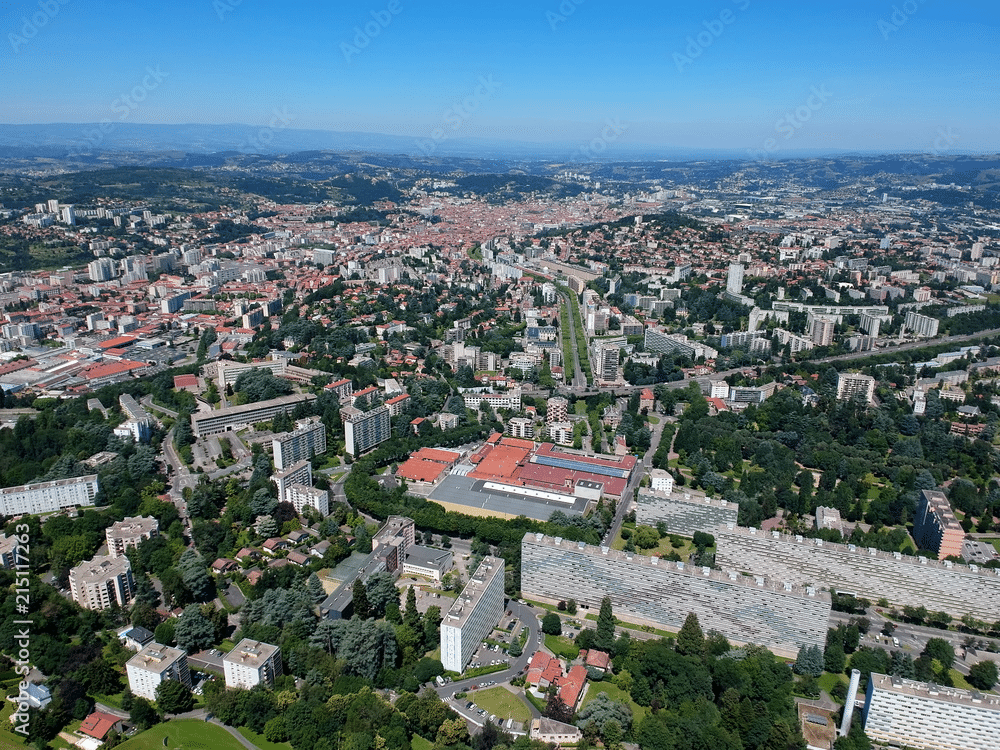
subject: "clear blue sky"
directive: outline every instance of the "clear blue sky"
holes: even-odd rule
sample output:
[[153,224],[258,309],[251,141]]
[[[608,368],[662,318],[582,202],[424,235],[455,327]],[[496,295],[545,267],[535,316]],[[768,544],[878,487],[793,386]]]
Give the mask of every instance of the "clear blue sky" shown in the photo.
[[[266,126],[276,110],[292,116],[291,127],[369,131],[428,138],[437,127],[448,135],[534,141],[589,141],[607,133],[608,120],[621,124],[620,140],[672,147],[766,149],[779,153],[804,148],[887,150],[944,148],[999,151],[1000,9],[997,3],[930,0],[718,0],[684,3],[589,0],[515,0],[491,3],[445,0],[335,0],[320,2],[249,0],[171,0],[159,3],[97,0],[1,0],[4,38],[0,57],[0,123],[97,122],[105,119],[152,123],[242,123]],[[124,104],[119,97],[136,89],[144,101]],[[356,28],[377,32],[377,36],[357,39]],[[45,26],[23,28],[33,17]],[[466,100],[475,108],[456,110]]]

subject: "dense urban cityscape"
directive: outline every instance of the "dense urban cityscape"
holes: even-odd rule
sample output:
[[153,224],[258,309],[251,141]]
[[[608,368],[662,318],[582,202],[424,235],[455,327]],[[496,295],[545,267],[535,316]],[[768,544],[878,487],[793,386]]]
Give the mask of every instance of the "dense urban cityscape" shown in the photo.
[[534,165],[535,175],[472,164],[417,167],[379,155],[318,175],[326,156],[313,154],[194,169],[122,165],[79,172],[52,163],[10,166],[0,182],[3,424],[0,461],[7,706],[0,738],[5,746],[111,748],[195,718],[229,729],[248,748],[587,746],[796,748],[929,747],[992,748],[1000,731],[996,652],[1000,649],[999,304],[997,206],[981,183],[994,163],[970,158],[822,161],[746,164]]

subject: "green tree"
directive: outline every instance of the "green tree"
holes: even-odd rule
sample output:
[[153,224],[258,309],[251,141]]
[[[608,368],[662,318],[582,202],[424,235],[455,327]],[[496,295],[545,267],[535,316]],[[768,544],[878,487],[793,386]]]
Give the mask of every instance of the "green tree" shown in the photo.
[[576,600],[571,598],[567,602],[566,610],[569,615],[576,615],[578,610],[578,606]]
[[551,612],[543,616],[541,627],[543,632],[550,635],[561,635],[562,630],[561,623],[561,619],[558,614]]
[[326,596],[325,591],[320,580],[315,572],[310,574],[307,580],[307,589],[314,602],[321,602]]
[[183,649],[190,654],[211,646],[215,639],[215,628],[212,622],[201,613],[199,606],[191,604],[187,606],[182,614],[177,620],[175,628],[175,636],[178,647]]
[[170,714],[178,714],[192,710],[195,702],[191,690],[178,680],[163,680],[155,689],[157,707],[165,713]]
[[415,628],[419,622],[420,616],[417,609],[415,588],[411,586],[407,588],[406,602],[403,617],[404,624]]
[[615,640],[615,619],[613,614],[612,605],[610,597],[605,596],[601,603],[596,626],[596,632],[594,640],[594,646],[600,650],[608,652],[613,648]]
[[678,634],[675,648],[678,653],[683,655],[700,657],[704,655],[705,647],[704,635],[696,614],[692,612],[688,614],[682,627]]
[[281,743],[288,740],[288,733],[284,717],[278,716],[271,719],[265,724],[264,731],[264,735],[266,740],[273,743]]
[[356,617],[363,620],[368,618],[370,614],[370,608],[366,585],[358,578],[354,583],[352,588],[353,610]]
[[795,663],[793,669],[798,674],[818,677],[824,672],[824,661],[823,654],[817,645],[807,646],[801,646]]
[[160,721],[160,716],[149,701],[144,698],[136,696],[133,701],[132,707],[129,713],[130,722],[134,724],[141,730],[146,730]]
[[985,660],[972,665],[969,670],[968,682],[974,687],[980,690],[992,690],[998,679],[998,668],[996,662],[989,660]]
[[945,671],[950,670],[954,663],[955,657],[954,647],[947,640],[940,638],[930,638],[926,644],[922,654],[927,656],[939,662],[941,669]]

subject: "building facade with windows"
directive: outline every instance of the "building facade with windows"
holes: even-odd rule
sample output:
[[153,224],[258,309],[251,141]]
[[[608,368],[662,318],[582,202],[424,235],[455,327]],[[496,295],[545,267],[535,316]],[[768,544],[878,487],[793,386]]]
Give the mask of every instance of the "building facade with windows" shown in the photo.
[[922,490],[919,495],[914,520],[913,536],[920,548],[932,550],[938,554],[938,559],[944,559],[950,556],[962,557],[962,549],[965,534],[954,514],[945,494],[938,490]]
[[82,563],[70,571],[69,578],[71,597],[84,609],[101,610],[116,606],[124,608],[130,604],[135,594],[135,585],[130,562],[127,557],[96,556],[92,560]]
[[505,563],[503,559],[490,556],[484,558],[464,589],[445,616],[440,627],[441,649],[441,659],[445,669],[461,673],[480,644],[498,624],[504,612],[505,600],[504,586],[505,572]]
[[863,713],[865,733],[874,743],[899,747],[918,748],[922,750],[996,750],[1000,741],[1000,700],[998,696],[872,673],[869,678]]
[[272,446],[275,468],[281,471],[302,460],[309,460],[315,455],[325,453],[327,449],[326,430],[324,426],[317,417],[299,422],[295,431],[276,435],[272,440]]
[[992,622],[1000,618],[1000,570],[917,557],[841,544],[742,527],[720,527],[716,532],[716,561],[719,566],[737,570],[746,570],[799,584],[828,588],[875,601],[883,597],[896,606],[923,606],[932,611],[942,611],[958,617],[968,614]]
[[244,638],[227,654],[223,657],[224,674],[226,686],[232,688],[250,689],[260,684],[273,686],[275,678],[282,674],[282,658],[279,646],[254,641]]
[[832,603],[828,594],[761,576],[746,576],[735,570],[729,573],[589,545],[529,532],[522,540],[522,589],[524,597],[552,604],[572,598],[585,607],[597,609],[605,596],[610,597],[616,617],[642,625],[679,630],[690,612],[696,614],[703,630],[716,630],[732,642],[761,644],[779,655],[793,659],[802,645],[824,646]]
[[190,690],[192,686],[186,651],[156,643],[151,643],[142,649],[125,664],[130,689],[133,694],[151,701],[156,701],[156,689],[163,681],[172,680],[180,682]]
[[7,516],[47,513],[75,506],[92,506],[99,489],[97,474],[5,488],[0,488],[0,515]]
[[346,452],[353,456],[357,456],[375,447],[391,437],[391,421],[388,408],[384,405],[368,411],[362,411],[353,407],[345,407],[341,409],[341,415],[344,420],[346,447]]
[[156,518],[150,517],[127,517],[121,521],[117,522],[106,529],[106,539],[110,556],[116,558],[124,556],[126,549],[138,546],[142,541],[158,536],[158,522]]
[[696,532],[714,533],[720,525],[737,523],[738,505],[719,499],[710,498],[703,493],[686,490],[666,492],[653,490],[639,489],[636,502],[636,523],[654,527],[660,522],[666,523],[667,532],[690,537]]

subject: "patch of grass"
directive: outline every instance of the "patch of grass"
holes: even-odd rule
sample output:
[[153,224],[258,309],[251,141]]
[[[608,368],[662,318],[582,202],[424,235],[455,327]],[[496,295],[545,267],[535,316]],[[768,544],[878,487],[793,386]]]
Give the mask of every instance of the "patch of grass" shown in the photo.
[[434,746],[431,741],[417,734],[414,734],[410,742],[412,750],[431,750]]
[[999,554],[1000,552],[1000,538],[995,538],[993,539],[984,539],[984,541],[993,545]]
[[818,679],[819,687],[829,695],[830,695],[835,685],[839,683],[846,686],[850,683],[846,676],[847,675],[824,672]]
[[508,718],[523,724],[531,720],[531,712],[527,705],[519,698],[503,687],[498,686],[489,689],[473,691],[471,698],[477,706],[498,717]]
[[291,746],[289,742],[277,743],[271,742],[266,739],[263,734],[256,733],[246,727],[239,727],[237,730],[241,735],[262,750],[290,750]]
[[536,697],[526,690],[524,694],[525,699],[533,705],[541,712],[544,712],[547,706],[546,701],[543,699]]
[[[119,745],[122,750],[161,750],[165,747],[169,750],[239,750],[246,750],[229,732],[218,726],[198,719],[174,720],[159,724]],[[166,746],[162,741],[167,738]]]
[[614,701],[623,703],[629,706],[633,714],[633,725],[643,719],[649,711],[649,708],[641,706],[633,701],[629,694],[611,682],[601,681],[602,682],[591,683],[580,709],[584,707],[600,693],[604,693]]
[[570,660],[577,658],[580,650],[578,646],[570,639],[563,636],[545,635],[545,644],[546,648],[558,657]]
[[976,690],[966,679],[962,674],[955,669],[950,669],[949,673],[954,687],[967,690]]
[[122,709],[121,701],[124,694],[124,688],[123,691],[119,693],[111,695],[101,694],[96,694],[93,696],[96,701],[117,709]]

